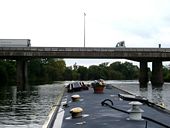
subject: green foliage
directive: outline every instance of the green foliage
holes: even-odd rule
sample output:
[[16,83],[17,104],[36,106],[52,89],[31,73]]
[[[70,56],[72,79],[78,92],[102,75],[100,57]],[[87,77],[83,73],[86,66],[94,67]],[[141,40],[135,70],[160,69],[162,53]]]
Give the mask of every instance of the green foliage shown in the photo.
[[67,80],[72,80],[72,67],[66,67],[64,74],[64,78]]
[[99,71],[99,67],[95,65],[93,65],[89,67],[88,72],[88,78],[91,80],[100,79],[100,75],[101,76]]
[[167,67],[163,66],[163,75],[164,81],[169,82],[170,82],[170,71]]
[[119,62],[114,62],[116,63],[112,63],[109,68],[110,68],[110,77],[113,79],[119,79],[117,80],[123,79],[128,80],[133,79],[137,79],[138,77],[139,69],[136,65],[135,67],[132,63],[127,62],[123,63]]
[[[82,66],[75,65],[72,67],[66,67],[65,61],[61,59],[49,59],[45,58],[47,59],[33,59],[29,61],[28,62],[28,75],[29,83],[31,84],[35,84],[50,83],[54,81],[67,80],[94,80],[98,79],[113,80],[123,80],[138,79],[139,73],[139,68],[131,63],[127,62],[122,63],[120,62],[116,62],[109,64],[108,62],[104,63],[102,63],[99,65],[93,65],[89,66],[89,68]],[[0,80],[2,84],[11,83],[15,83],[16,81],[16,61],[10,60],[1,60],[0,63]],[[168,68],[167,67],[163,67],[163,76],[165,81],[170,81],[170,72]]]
[[79,79],[82,80],[88,80],[88,71],[87,67],[81,66],[79,66],[77,70],[77,71],[79,74]]
[[32,59],[34,60],[30,60],[28,63],[28,75],[29,83],[33,83],[37,82],[38,83],[43,83],[41,82],[46,81],[45,73],[44,66],[46,65],[42,64],[42,60],[40,59]]
[[109,75],[108,70],[109,69],[108,64],[110,63],[107,62],[105,63],[103,63],[99,65],[99,70],[100,78],[103,79],[108,79]]
[[16,65],[16,62],[12,60],[0,60],[0,78],[1,84],[6,84],[11,83],[9,84],[14,84],[16,80],[16,67],[15,69]]
[[72,80],[80,80],[80,74],[75,70],[73,70],[72,73]]
[[1,64],[0,66],[0,78],[1,84],[7,84],[8,77],[5,67],[4,68]]
[[51,81],[64,80],[63,76],[66,68],[66,64],[65,64],[64,60],[59,59],[55,60],[53,59],[49,59],[48,62],[48,64],[46,64],[46,73],[48,74]]
[[29,62],[28,68],[29,74],[28,73],[29,83],[36,83],[34,84],[39,83],[37,84],[42,83],[50,83],[54,81],[63,80],[64,80],[64,74],[66,67],[65,61],[61,59],[34,59]]

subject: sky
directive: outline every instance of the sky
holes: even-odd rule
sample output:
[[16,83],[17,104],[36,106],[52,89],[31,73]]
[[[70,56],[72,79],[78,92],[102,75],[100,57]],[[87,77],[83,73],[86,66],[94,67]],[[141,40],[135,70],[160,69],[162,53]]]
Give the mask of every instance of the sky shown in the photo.
[[[124,40],[126,47],[158,47],[158,44],[161,44],[161,47],[170,47],[170,0],[0,0],[0,39],[31,39],[31,45],[41,47],[84,47],[84,17],[85,19],[85,30],[86,38],[85,47],[115,47],[118,42]],[[104,62],[113,62],[116,60],[96,59],[90,59],[92,60],[84,59],[66,59],[66,65],[72,65],[75,63],[86,66],[94,64],[98,64]],[[83,16],[85,12],[86,16]]]

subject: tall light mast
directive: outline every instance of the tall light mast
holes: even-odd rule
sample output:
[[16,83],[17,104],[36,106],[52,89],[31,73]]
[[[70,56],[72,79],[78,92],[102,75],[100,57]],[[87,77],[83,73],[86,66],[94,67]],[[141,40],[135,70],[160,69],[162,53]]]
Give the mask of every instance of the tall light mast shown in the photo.
[[85,19],[86,13],[84,13],[84,48],[85,46],[85,40],[86,42],[85,37]]

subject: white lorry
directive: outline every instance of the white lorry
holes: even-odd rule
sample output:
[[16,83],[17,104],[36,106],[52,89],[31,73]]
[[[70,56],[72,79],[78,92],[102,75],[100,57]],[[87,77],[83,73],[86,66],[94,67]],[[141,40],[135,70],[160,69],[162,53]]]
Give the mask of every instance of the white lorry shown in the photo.
[[31,46],[30,39],[0,39],[0,47],[30,47]]

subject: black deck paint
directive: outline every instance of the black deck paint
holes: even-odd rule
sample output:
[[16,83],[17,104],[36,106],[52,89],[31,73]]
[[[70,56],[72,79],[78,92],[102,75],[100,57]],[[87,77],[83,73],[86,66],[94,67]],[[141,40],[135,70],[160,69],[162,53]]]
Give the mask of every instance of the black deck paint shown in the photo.
[[[91,87],[89,90],[77,92],[69,93],[65,93],[64,97],[65,96],[67,96],[68,102],[68,107],[65,108],[65,112],[63,120],[62,128],[145,128],[146,123],[145,119],[141,121],[127,120],[127,119],[129,115],[126,113],[121,112],[110,108],[106,106],[101,106],[101,102],[106,99],[110,99],[114,102],[114,107],[116,107],[123,110],[127,110],[131,108],[131,107],[128,103],[130,102],[121,100],[118,96],[119,93],[126,93],[116,88],[109,89],[105,89],[104,93],[102,94],[97,94],[93,93],[93,89]],[[145,105],[141,106],[141,107],[144,111],[143,116],[145,116],[160,122],[167,125],[169,128],[170,126],[170,114],[153,108]],[[83,112],[84,115],[90,115],[86,117],[71,119],[70,109],[74,107],[82,107],[84,111]],[[160,125],[150,121],[147,121],[147,128],[164,128],[164,127]],[[79,94],[81,98],[80,97],[80,101],[76,102],[72,102],[71,100],[71,96],[75,94]]]

